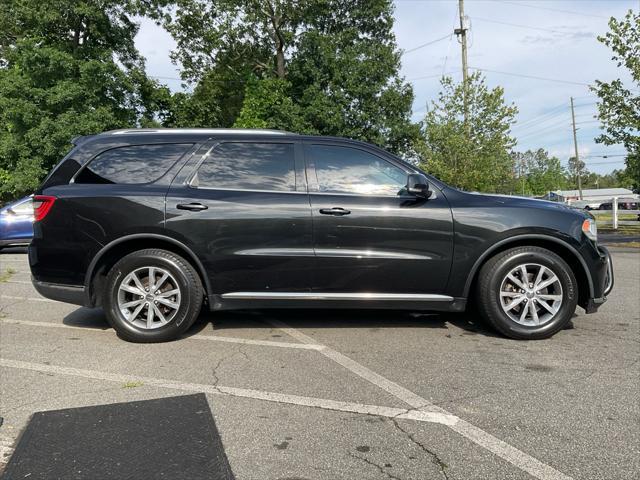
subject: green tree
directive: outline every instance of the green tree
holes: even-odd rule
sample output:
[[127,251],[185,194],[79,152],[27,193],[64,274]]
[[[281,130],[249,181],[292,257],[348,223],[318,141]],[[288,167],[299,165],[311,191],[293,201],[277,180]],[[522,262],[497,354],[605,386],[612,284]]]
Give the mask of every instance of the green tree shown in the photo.
[[636,93],[640,90],[640,14],[636,14],[630,10],[621,21],[612,17],[609,22],[610,31],[598,39],[613,51],[612,60],[616,62],[619,67],[625,67],[630,73],[632,80],[630,86],[626,85],[619,79],[610,82],[596,81],[596,86],[592,89],[600,98],[598,105],[599,118],[602,123],[604,132],[596,138],[596,142],[608,145],[623,144],[629,153],[626,159],[627,170],[633,181],[633,185],[636,190],[640,189],[640,94]]
[[114,128],[153,125],[169,116],[170,93],[145,76],[143,61],[133,45],[138,26],[132,21],[135,0],[79,0],[72,2],[61,0],[6,0],[0,9],[0,26],[8,26],[0,35],[0,180],[0,198],[7,199],[33,191],[45,174],[71,148],[70,141],[75,136],[95,133]]
[[568,159],[567,175],[566,175],[568,187],[572,189],[578,189],[578,175],[580,175],[580,185],[585,188],[589,181],[590,177],[592,174],[586,167],[585,161],[578,160],[573,156]]
[[529,150],[525,152],[513,152],[512,156],[518,173],[517,192],[529,195],[540,196],[554,190],[563,189],[567,186],[566,171],[557,157],[550,156],[546,150],[541,148],[535,151]]
[[506,192],[512,190],[514,174],[514,160],[509,153],[515,144],[515,140],[510,136],[510,129],[517,111],[516,106],[505,104],[502,87],[489,89],[480,73],[474,73],[468,79],[467,89],[468,97],[468,121],[464,122],[463,84],[457,84],[449,77],[444,77],[441,81],[442,89],[437,100],[433,102],[425,117],[423,131],[424,141],[422,167],[448,183],[463,189],[490,192]]
[[393,6],[391,0],[360,0],[349,2],[338,0],[274,0],[268,1],[248,0],[179,0],[176,15],[160,16],[178,44],[173,57],[184,66],[184,78],[197,84],[196,91],[204,83],[211,83],[209,99],[217,104],[220,110],[218,116],[209,120],[217,126],[251,126],[260,125],[308,133],[346,136],[372,142],[399,153],[410,153],[420,128],[410,120],[413,91],[399,76],[400,58],[393,32]]

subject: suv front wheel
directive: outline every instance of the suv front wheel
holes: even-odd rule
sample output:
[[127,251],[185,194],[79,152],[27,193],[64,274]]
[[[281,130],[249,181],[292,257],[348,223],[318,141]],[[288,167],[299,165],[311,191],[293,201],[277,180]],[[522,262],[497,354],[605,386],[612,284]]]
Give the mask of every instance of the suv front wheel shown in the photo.
[[541,339],[550,337],[565,327],[571,319],[575,311],[578,299],[577,283],[573,272],[567,263],[556,254],[544,248],[530,246],[513,248],[497,254],[484,265],[479,273],[477,299],[480,313],[496,330],[509,337],[516,339]]
[[191,264],[181,257],[172,252],[159,249],[148,249],[130,253],[117,262],[109,272],[104,293],[103,303],[107,319],[120,337],[128,341],[149,343],[173,340],[185,332],[195,321],[200,311],[203,297],[203,289],[199,276]]

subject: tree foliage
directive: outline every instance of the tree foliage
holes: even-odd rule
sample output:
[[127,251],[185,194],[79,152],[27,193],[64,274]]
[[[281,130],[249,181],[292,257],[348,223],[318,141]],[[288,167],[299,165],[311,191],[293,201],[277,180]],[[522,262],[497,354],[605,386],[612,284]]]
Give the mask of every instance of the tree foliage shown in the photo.
[[422,167],[446,182],[463,189],[491,192],[508,192],[513,184],[514,172],[514,158],[509,154],[516,142],[510,135],[510,129],[517,111],[515,105],[506,105],[501,87],[489,89],[480,73],[474,73],[469,77],[466,88],[468,96],[468,121],[464,120],[463,92],[466,87],[461,83],[457,84],[449,77],[444,77],[441,81],[442,89],[437,100],[433,101],[425,117],[423,131],[424,141]]
[[528,150],[525,152],[514,152],[512,155],[518,175],[517,184],[514,190],[522,194],[536,196],[541,196],[551,191],[567,188],[566,172],[559,159],[554,156],[550,156],[546,150],[541,148],[534,151]]
[[61,0],[5,0],[0,9],[0,23],[4,28],[0,36],[0,180],[0,198],[10,198],[33,190],[45,174],[69,150],[72,137],[122,127],[155,124],[156,119],[168,114],[170,94],[145,76],[143,60],[135,49],[134,42],[137,26],[133,21],[134,3],[118,0],[79,0],[72,2]]
[[593,89],[600,98],[598,105],[598,116],[603,125],[604,131],[595,141],[606,145],[623,144],[627,150],[628,154],[626,161],[628,173],[632,176],[635,189],[640,189],[640,94],[636,93],[640,90],[640,15],[630,10],[622,20],[618,20],[612,17],[609,22],[610,31],[598,39],[613,51],[612,60],[617,63],[617,67],[625,67],[630,73],[632,80],[631,85],[624,85],[620,78],[610,82],[596,81],[596,85]]
[[[158,16],[177,41],[177,49],[172,56],[184,66],[184,78],[196,84],[194,96],[185,103],[196,110],[208,100],[220,108],[207,119],[208,124],[191,122],[190,126],[264,126],[307,133],[345,136],[372,142],[399,153],[410,153],[420,128],[409,120],[414,91],[399,77],[400,59],[393,32],[393,8],[390,0],[359,0],[347,2],[340,0],[273,0],[269,2],[254,0],[178,0],[178,8],[173,14],[168,10]],[[210,95],[198,98],[198,89],[205,89]]]

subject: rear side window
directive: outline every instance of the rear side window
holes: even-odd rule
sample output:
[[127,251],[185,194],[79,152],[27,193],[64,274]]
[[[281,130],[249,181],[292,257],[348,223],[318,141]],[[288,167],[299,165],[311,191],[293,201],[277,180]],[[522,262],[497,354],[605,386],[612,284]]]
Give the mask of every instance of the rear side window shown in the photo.
[[216,147],[210,156],[205,159],[192,183],[193,186],[200,187],[241,190],[295,191],[294,145],[290,143],[247,143],[231,142],[222,144]]
[[154,145],[136,145],[116,148],[105,151],[94,158],[80,173],[75,179],[75,183],[92,184],[143,184],[152,182],[163,176],[183,154],[192,147],[192,144],[156,144]]

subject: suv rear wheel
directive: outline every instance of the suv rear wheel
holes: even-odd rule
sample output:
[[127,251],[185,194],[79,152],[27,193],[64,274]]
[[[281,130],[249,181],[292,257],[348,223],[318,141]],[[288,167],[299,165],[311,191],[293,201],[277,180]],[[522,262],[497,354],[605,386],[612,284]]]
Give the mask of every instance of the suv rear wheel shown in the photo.
[[195,321],[200,311],[203,297],[203,289],[199,276],[191,264],[181,257],[172,252],[158,249],[148,249],[134,252],[125,256],[115,264],[108,274],[104,293],[103,304],[108,321],[121,338],[129,341],[146,343],[173,340],[185,332]]
[[486,262],[479,274],[477,297],[480,313],[495,329],[509,337],[517,339],[541,339],[550,337],[562,329],[567,325],[575,311],[578,298],[577,283],[572,270],[562,258],[547,249],[532,246],[514,248],[500,253]]

